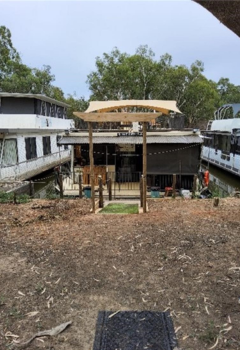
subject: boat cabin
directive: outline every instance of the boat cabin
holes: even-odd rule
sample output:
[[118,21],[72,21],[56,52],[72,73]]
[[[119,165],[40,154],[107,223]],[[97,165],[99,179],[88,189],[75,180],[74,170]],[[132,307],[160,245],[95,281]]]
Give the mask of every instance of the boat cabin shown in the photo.
[[60,147],[56,144],[66,130],[69,130],[74,127],[74,121],[66,118],[67,104],[47,97],[43,95],[33,94],[7,93],[0,92],[0,181],[6,181],[9,179],[15,179],[23,180],[28,179],[63,162],[70,161],[70,151],[67,146]]

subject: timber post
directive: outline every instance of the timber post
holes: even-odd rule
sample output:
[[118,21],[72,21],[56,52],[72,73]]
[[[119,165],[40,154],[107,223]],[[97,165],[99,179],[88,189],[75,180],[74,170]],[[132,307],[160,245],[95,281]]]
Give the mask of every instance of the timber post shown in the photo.
[[172,185],[173,193],[173,198],[177,197],[176,196],[176,174],[173,174],[173,181]]
[[63,197],[63,175],[61,174],[59,174],[59,182],[60,196],[61,200]]
[[73,184],[75,183],[75,179],[74,164],[74,145],[72,145],[71,148],[71,171]]
[[83,194],[82,193],[82,173],[80,170],[79,175],[79,198],[82,198]]
[[143,176],[141,176],[140,181],[140,207],[143,207]]
[[193,199],[195,197],[197,189],[197,176],[195,173],[193,181],[192,197]]
[[146,138],[147,122],[143,122],[143,213],[145,213],[147,212],[146,194],[147,194],[146,192],[147,186],[146,182],[147,172],[147,145]]
[[103,181],[101,175],[98,176],[99,192],[99,208],[103,208]]
[[108,182],[109,180],[108,185],[109,197],[109,201],[112,201],[112,180],[110,177],[109,179]]
[[90,176],[91,192],[92,208],[92,212],[95,213],[95,191],[94,166],[93,147],[93,133],[92,122],[88,122],[89,134],[89,148],[90,166]]

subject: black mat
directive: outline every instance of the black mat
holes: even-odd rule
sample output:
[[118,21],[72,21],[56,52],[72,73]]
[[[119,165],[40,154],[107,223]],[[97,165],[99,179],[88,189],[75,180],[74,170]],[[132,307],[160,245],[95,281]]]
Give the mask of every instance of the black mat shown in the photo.
[[168,350],[172,350],[177,347],[177,343],[173,325],[171,318],[168,312],[136,311],[123,311],[114,313],[113,311],[100,311],[98,315],[94,345],[92,350]]

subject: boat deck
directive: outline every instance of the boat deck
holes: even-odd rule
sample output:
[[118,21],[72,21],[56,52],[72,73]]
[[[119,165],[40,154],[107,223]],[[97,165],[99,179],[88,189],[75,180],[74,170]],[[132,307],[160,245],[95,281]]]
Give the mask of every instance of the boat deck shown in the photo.
[[[140,193],[139,182],[125,182],[127,183],[112,182],[112,197],[115,198],[123,197],[128,198],[133,198],[140,197]],[[63,179],[63,192],[64,196],[75,196],[73,197],[79,196],[79,184],[75,183],[73,183],[73,180],[69,177]],[[103,195],[105,198],[108,197],[108,190],[107,185],[103,185]],[[83,189],[90,186],[90,184],[84,184],[82,185]],[[95,186],[96,197],[98,194],[98,186]],[[147,192],[147,197],[151,196],[151,192]]]

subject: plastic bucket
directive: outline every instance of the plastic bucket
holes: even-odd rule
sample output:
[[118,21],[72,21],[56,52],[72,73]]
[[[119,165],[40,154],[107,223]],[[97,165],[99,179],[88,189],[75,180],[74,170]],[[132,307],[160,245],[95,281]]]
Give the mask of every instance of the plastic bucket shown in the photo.
[[152,189],[151,192],[151,198],[160,198],[160,194],[159,190]]
[[84,190],[83,190],[86,197],[87,198],[91,198],[91,187],[85,187]]

